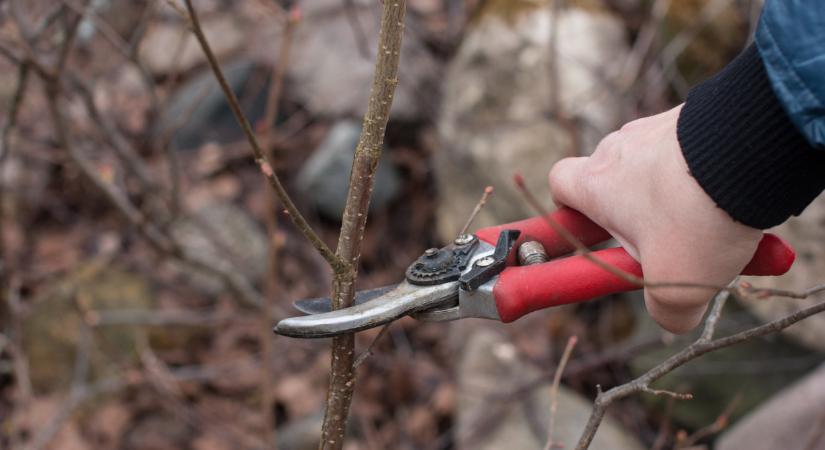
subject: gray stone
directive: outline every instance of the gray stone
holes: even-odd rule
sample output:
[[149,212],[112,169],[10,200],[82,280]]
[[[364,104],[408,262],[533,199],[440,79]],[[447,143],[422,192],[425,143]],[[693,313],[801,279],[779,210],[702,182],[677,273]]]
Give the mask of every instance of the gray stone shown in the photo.
[[[169,132],[174,132],[172,143],[179,149],[194,149],[207,142],[228,143],[237,141],[244,138],[242,131],[232,113],[222,91],[211,70],[205,68],[180,86],[169,100],[157,124],[158,128],[154,131],[157,136],[164,136]],[[223,70],[228,83],[236,94],[240,96],[255,69],[251,62],[242,60],[223,65]],[[255,96],[250,102],[241,102],[247,117],[253,125],[262,115],[265,107],[265,94]]]
[[[798,217],[793,217],[784,224],[771,231],[787,240],[796,249],[797,258],[791,270],[785,275],[778,277],[750,277],[746,280],[755,286],[795,291],[800,291],[825,282],[825,196],[820,196]],[[777,319],[805,307],[811,306],[821,300],[816,298],[797,299],[773,298],[766,300],[743,300],[745,307],[759,317],[766,321]],[[785,333],[800,343],[820,352],[825,352],[825,315],[817,314],[787,329]]]
[[[365,113],[372,80],[380,19],[381,4],[367,0],[356,0],[349,2],[335,0],[315,0],[301,3],[303,18],[296,28],[290,51],[291,56],[287,72],[290,88],[286,94],[291,99],[303,104],[313,115],[332,117],[361,117]],[[442,69],[415,33],[406,32],[404,36],[400,58],[399,83],[396,90],[390,116],[395,120],[411,121],[429,118],[435,109],[436,89]],[[260,28],[263,35],[255,39],[272,44],[253,50],[258,58],[273,65],[278,61],[278,47],[283,35],[281,24],[275,23]],[[416,17],[408,14],[405,25],[407,30],[416,30]],[[346,9],[348,3],[352,5],[351,15]]]
[[[361,130],[360,122],[347,120],[338,122],[331,128],[326,138],[312,154],[298,173],[297,186],[310,200],[320,213],[330,218],[339,219],[345,206],[350,174],[356,148]],[[388,157],[385,149],[378,165],[370,208],[372,210],[383,208],[398,195],[400,187],[399,174]]]
[[275,432],[277,448],[285,450],[313,450],[318,447],[318,443],[321,437],[321,430],[323,422],[323,413],[308,416],[294,421],[290,421]]
[[[140,276],[118,266],[92,260],[84,262],[67,275],[46,287],[32,303],[23,325],[23,346],[28,359],[30,375],[34,389],[40,394],[68,388],[74,372],[79,344],[83,340],[81,312],[77,305],[82,305],[92,318],[96,312],[119,310],[147,311],[153,309],[154,303],[150,285]],[[137,347],[145,335],[145,330],[134,326],[118,325],[91,329],[89,344],[80,344],[88,350],[89,379],[94,380],[110,376],[138,361]]]
[[[464,336],[464,350],[458,373],[459,396],[457,418],[458,424],[457,449],[497,450],[504,448],[526,450],[543,448],[546,442],[550,406],[549,389],[541,387],[524,397],[510,400],[499,398],[490,400],[489,396],[501,395],[535,378],[539,371],[521,360],[515,347],[500,334],[485,327],[479,327]],[[567,448],[574,448],[590,414],[593,403],[562,385],[558,392],[553,440]],[[590,447],[591,450],[634,450],[644,448],[639,442],[620,427],[614,419],[606,416]]]
[[[206,62],[206,58],[195,37],[182,22],[160,21],[152,21],[146,32],[138,50],[140,59],[150,72],[157,75],[168,75],[172,73],[180,73],[188,71]],[[200,14],[201,25],[213,51],[219,60],[238,50],[244,42],[246,26],[233,15],[221,14],[210,17]]]
[[[172,234],[181,245],[186,253],[202,261],[209,261],[213,265],[236,271],[246,276],[252,281],[259,281],[269,270],[268,241],[259,224],[245,211],[230,203],[212,203],[196,211],[191,217],[180,220],[172,226]],[[178,267],[194,285],[211,296],[222,292],[224,285],[212,276],[188,268]]]
[[716,448],[720,450],[760,450],[793,449],[825,450],[825,435],[821,432],[825,426],[825,364],[803,379],[781,391],[769,401],[747,416],[721,437]]
[[[486,185],[494,185],[496,192],[479,217],[477,226],[491,225],[536,215],[513,185],[512,176],[517,172],[523,175],[529,188],[542,198],[547,196],[547,173],[554,162],[564,157],[591,153],[601,138],[616,127],[621,119],[623,102],[619,93],[604,80],[617,70],[628,51],[621,22],[610,15],[565,8],[555,21],[547,7],[522,12],[511,20],[491,14],[486,15],[468,32],[447,71],[439,130],[440,145],[435,164],[439,193],[439,232],[443,239],[453,239]],[[553,116],[549,76],[550,34],[554,23],[558,23],[557,44],[559,110],[568,120],[558,121]]]

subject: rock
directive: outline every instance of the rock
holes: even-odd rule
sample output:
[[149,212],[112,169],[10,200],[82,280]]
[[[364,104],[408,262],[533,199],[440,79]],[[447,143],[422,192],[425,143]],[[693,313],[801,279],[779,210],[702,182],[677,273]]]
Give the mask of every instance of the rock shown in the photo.
[[[784,224],[770,231],[784,238],[796,249],[797,258],[791,270],[785,275],[778,277],[750,277],[746,280],[755,286],[795,291],[800,291],[825,282],[825,196],[820,196],[798,217],[793,217]],[[811,306],[821,300],[815,298],[801,299],[772,298],[765,300],[746,300],[742,302],[747,309],[765,321],[777,319],[805,307]],[[825,352],[825,315],[819,313],[785,330],[785,334],[806,346],[820,352]]]
[[[362,117],[366,110],[372,79],[379,30],[380,4],[367,0],[344,2],[337,0],[317,0],[301,3],[303,19],[296,27],[290,51],[291,56],[287,73],[290,84],[288,95],[290,99],[302,103],[313,115],[339,117]],[[435,89],[440,78],[440,66],[415,33],[406,32],[402,44],[399,83],[396,89],[390,115],[394,120],[412,121],[429,118],[434,111]],[[264,35],[256,39],[272,44],[256,49],[258,58],[273,65],[278,61],[277,49],[283,33],[279,24],[261,27]],[[416,30],[416,16],[407,14],[405,26],[407,30]],[[348,4],[352,7],[351,14],[347,12]]]
[[[669,414],[675,424],[694,430],[710,425],[738,396],[737,403],[729,417],[730,422],[735,422],[774,394],[802,377],[822,360],[822,355],[810,351],[780,336],[769,336],[749,340],[737,345],[706,354],[664,376],[654,384],[654,388],[693,394],[693,400],[676,402]],[[632,360],[630,365],[634,376],[639,376],[679,351],[697,338],[701,330],[696,330],[690,334],[678,337],[669,347],[642,354]],[[755,326],[762,323],[745,312],[734,301],[728,301],[715,336],[720,337]],[[648,335],[659,335],[663,332],[644,311],[639,312],[637,340],[646,341]],[[640,399],[665,414],[668,399],[663,396],[642,395]],[[643,302],[640,298],[638,305],[642,309]]]
[[[147,310],[152,308],[154,302],[149,285],[144,279],[129,271],[113,265],[103,265],[98,262],[87,262],[46,290],[44,294],[35,299],[24,323],[24,346],[29,362],[32,382],[36,392],[49,392],[68,387],[73,372],[81,330],[81,318],[76,302],[89,311],[100,311],[121,309],[138,310]],[[115,374],[119,369],[137,361],[136,347],[143,331],[137,327],[127,326],[109,326],[93,330],[89,358],[91,380]]]
[[[149,71],[156,75],[166,75],[186,72],[205,62],[206,58],[195,37],[182,22],[152,21],[139,45],[139,57]],[[201,14],[200,19],[204,33],[216,57],[220,60],[238,50],[245,40],[244,30],[249,28],[235,17],[227,14],[212,15],[208,16]]]
[[[244,139],[243,134],[230,109],[223,93],[211,70],[206,68],[183,84],[176,90],[158,122],[158,128],[153,132],[159,136],[163,136],[172,129],[174,132],[172,143],[179,149],[190,149],[198,147],[207,142],[228,143]],[[247,83],[255,71],[255,67],[251,62],[242,60],[223,65],[223,70],[229,84],[237,95],[241,95]],[[252,125],[264,115],[266,91],[260,95],[255,95],[253,101],[241,102],[245,112]]]
[[[798,382],[784,389],[759,408],[748,415],[720,438],[717,450],[738,450],[742,449],[755,450],[796,449],[825,450],[825,437],[821,435],[825,416],[825,365],[821,365],[817,370]],[[815,440],[818,432],[819,439]]]
[[[623,99],[603,80],[615,70],[628,51],[621,22],[610,15],[573,8],[564,9],[555,20],[547,8],[521,8],[517,14],[503,16],[487,14],[468,32],[447,71],[439,130],[440,148],[434,165],[440,195],[438,230],[443,239],[451,240],[458,231],[486,185],[494,185],[496,192],[478,218],[475,226],[485,226],[523,218],[535,214],[513,184],[512,175],[517,172],[522,174],[531,190],[544,198],[547,192],[547,174],[553,163],[563,157],[590,153],[602,137],[616,128],[621,118]],[[559,108],[566,120],[555,120],[552,109],[548,71],[550,31],[554,23],[558,24],[557,40]]]
[[[339,220],[345,206],[350,174],[355,150],[361,130],[361,124],[355,121],[345,120],[336,123],[330,130],[326,138],[312,154],[298,173],[297,186],[311,201],[322,215]],[[398,195],[401,182],[397,171],[388,157],[385,148],[377,169],[374,188],[370,206],[371,211],[383,208]]]
[[[242,273],[252,281],[259,281],[269,270],[268,241],[266,236],[254,219],[245,211],[230,203],[219,203],[215,202],[199,209],[190,218],[181,220],[172,226],[172,234],[186,252],[199,260],[207,260],[213,264]],[[213,276],[189,269],[180,267],[194,285],[209,295],[218,295],[225,286]]]
[[275,432],[277,448],[287,450],[313,450],[318,447],[318,443],[321,437],[321,431],[323,420],[323,413],[311,415],[295,421],[290,421]]
[[[543,448],[546,440],[550,406],[549,389],[544,387],[534,390],[531,394],[511,401],[499,399],[489,400],[486,396],[505,393],[536,377],[539,371],[520,359],[515,347],[499,334],[486,327],[480,327],[464,337],[464,350],[458,371],[458,382],[459,388],[457,417],[458,425],[457,448],[489,450],[507,448],[526,450]],[[590,414],[593,403],[562,385],[558,391],[555,423],[554,442],[563,444],[565,448],[574,448]],[[637,440],[621,428],[614,419],[606,416],[589,449],[632,450],[644,448]]]

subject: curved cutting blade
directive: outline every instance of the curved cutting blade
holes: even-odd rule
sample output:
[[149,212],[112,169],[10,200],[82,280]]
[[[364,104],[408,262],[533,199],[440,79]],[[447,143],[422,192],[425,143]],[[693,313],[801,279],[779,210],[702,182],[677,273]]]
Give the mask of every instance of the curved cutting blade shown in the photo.
[[[294,302],[294,307],[299,311],[306,314],[317,314],[326,313],[332,311],[332,302],[330,297],[317,297],[319,298],[304,299]],[[375,299],[397,288],[398,284],[392,285],[366,290],[356,292],[353,304],[358,305]]]
[[405,281],[379,298],[344,309],[318,314],[284,319],[277,324],[273,331],[282,335],[301,338],[320,338],[358,331],[378,326],[412,313],[456,302],[458,295],[458,282],[452,282],[431,286],[416,286]]

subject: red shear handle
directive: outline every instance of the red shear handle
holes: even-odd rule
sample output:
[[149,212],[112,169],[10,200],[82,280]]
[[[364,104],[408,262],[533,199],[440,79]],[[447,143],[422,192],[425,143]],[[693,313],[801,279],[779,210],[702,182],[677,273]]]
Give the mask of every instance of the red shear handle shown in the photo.
[[[493,292],[500,318],[504,322],[511,322],[530,312],[555,306],[585,301],[609,294],[639,289],[638,285],[622,278],[600,267],[583,256],[573,256],[531,266],[509,267],[502,272]],[[788,271],[795,258],[795,253],[789,245],[775,235],[765,234],[753,258],[743,271],[743,275],[780,275]],[[622,248],[611,248],[591,253],[598,259],[623,271],[638,277],[642,276],[641,266]]]
[[[492,245],[496,244],[500,232],[506,229],[522,231],[517,245],[527,239],[538,241],[542,244],[550,257],[560,256],[571,252],[575,249],[571,243],[557,233],[542,216],[537,216],[532,218],[507,224],[480,229],[475,233],[480,239]],[[572,233],[579,241],[588,246],[610,239],[610,234],[581,213],[566,207],[562,207],[552,213],[547,217]]]

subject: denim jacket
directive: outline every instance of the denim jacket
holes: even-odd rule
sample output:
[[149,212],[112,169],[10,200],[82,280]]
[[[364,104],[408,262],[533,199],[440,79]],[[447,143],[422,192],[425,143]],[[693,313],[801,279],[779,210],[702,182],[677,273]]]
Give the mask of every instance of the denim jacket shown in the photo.
[[756,34],[755,41],[774,91],[791,120],[802,133],[812,146],[825,150],[825,0],[766,0]]

